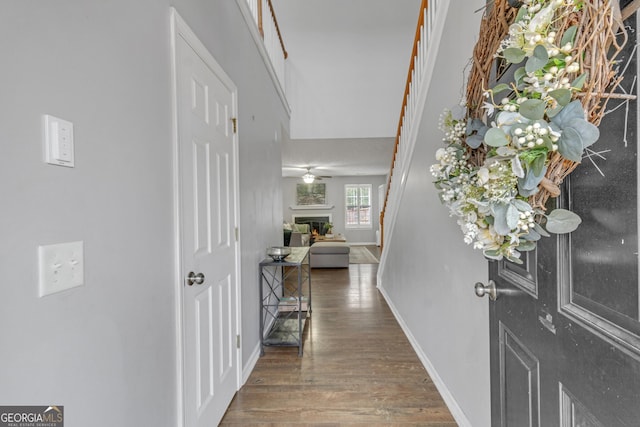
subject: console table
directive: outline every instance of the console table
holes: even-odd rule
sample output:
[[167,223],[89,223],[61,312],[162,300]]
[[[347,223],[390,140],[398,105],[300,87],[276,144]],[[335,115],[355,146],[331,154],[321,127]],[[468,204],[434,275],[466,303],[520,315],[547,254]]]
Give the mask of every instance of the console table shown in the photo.
[[261,355],[264,355],[264,346],[298,346],[298,356],[303,356],[303,333],[307,318],[311,312],[311,271],[309,261],[309,247],[291,247],[291,253],[282,261],[275,261],[269,257],[259,263],[260,325]]

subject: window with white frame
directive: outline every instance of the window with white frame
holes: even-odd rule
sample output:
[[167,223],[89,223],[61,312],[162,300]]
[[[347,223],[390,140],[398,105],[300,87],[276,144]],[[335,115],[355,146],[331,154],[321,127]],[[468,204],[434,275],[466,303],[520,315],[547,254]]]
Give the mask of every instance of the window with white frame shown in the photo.
[[345,184],[345,229],[372,229],[372,199],[371,201],[372,188],[371,184]]

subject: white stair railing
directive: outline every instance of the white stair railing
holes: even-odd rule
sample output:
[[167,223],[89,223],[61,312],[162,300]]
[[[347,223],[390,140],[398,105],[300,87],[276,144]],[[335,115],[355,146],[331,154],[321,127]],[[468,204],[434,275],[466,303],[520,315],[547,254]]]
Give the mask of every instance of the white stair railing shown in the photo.
[[[442,30],[435,25],[444,21],[443,17],[438,18],[438,14],[447,11],[449,0],[423,0],[421,6],[412,53],[398,127],[394,152],[390,172],[388,176],[386,193],[382,211],[380,217],[381,239],[381,247],[385,248],[383,243],[390,238],[397,213],[398,204],[401,197],[409,165],[410,157],[416,142],[418,129],[426,100],[426,94],[434,64],[435,58],[430,48],[433,43],[439,43],[439,38]],[[381,262],[383,266],[386,254],[383,248]]]
[[236,0],[239,7],[265,61],[267,67],[273,78],[283,103],[289,112],[289,107],[286,99],[285,90],[286,86],[285,61],[288,55],[284,45],[271,0]]

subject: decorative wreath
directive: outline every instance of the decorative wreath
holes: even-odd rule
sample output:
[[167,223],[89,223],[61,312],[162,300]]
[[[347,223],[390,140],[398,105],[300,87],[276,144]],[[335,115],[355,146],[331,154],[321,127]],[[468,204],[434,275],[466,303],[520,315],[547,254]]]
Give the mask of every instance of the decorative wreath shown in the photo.
[[[479,40],[475,46],[463,110],[459,115],[445,109],[440,122],[446,146],[436,151],[437,164],[431,167],[440,199],[458,219],[465,242],[482,251],[486,257],[521,263],[521,252],[533,250],[541,237],[574,231],[582,221],[577,214],[559,208],[547,213],[545,206],[549,197],[558,197],[563,179],[580,163],[584,150],[598,140],[600,123],[608,98],[617,97],[613,92],[622,79],[615,71],[616,57],[627,40],[617,1],[601,0],[495,0],[488,5],[481,24]],[[490,81],[509,81],[489,88]],[[496,59],[500,66],[495,70]]]

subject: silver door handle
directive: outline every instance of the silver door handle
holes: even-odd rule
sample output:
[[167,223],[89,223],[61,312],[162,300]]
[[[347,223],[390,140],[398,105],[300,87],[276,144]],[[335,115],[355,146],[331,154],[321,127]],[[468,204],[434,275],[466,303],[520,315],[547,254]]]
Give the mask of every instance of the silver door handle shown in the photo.
[[478,281],[475,285],[475,293],[478,297],[482,297],[488,295],[491,301],[495,301],[497,299],[498,295],[497,289],[494,281],[490,279],[487,286],[482,283]]
[[205,278],[205,277],[203,273],[197,273],[197,274],[192,271],[188,275],[186,279],[186,284],[191,287],[194,283],[198,285],[202,284],[204,282]]

